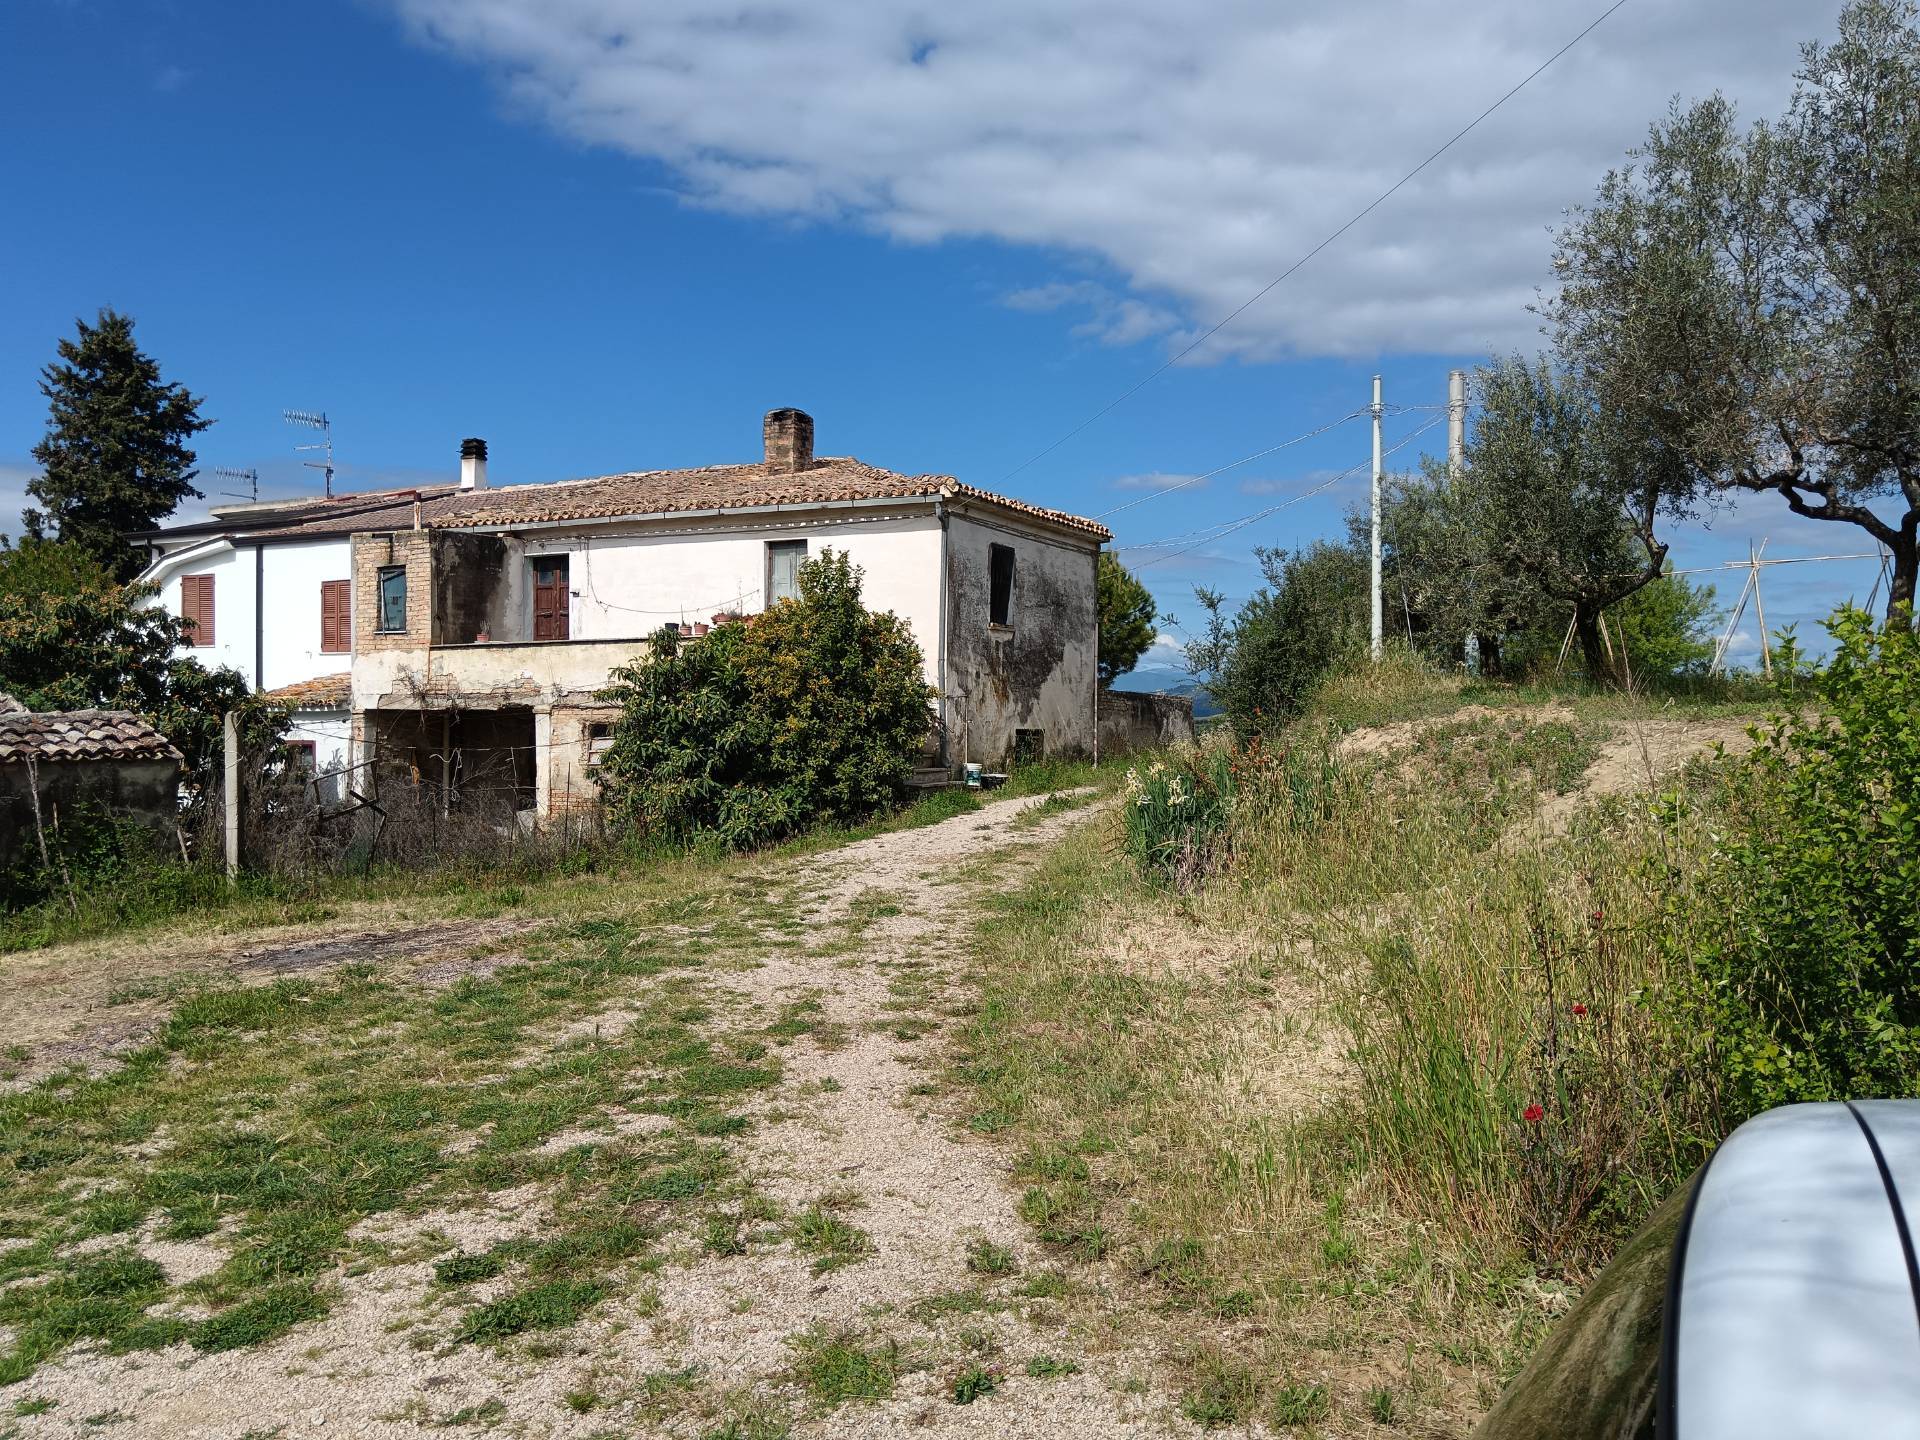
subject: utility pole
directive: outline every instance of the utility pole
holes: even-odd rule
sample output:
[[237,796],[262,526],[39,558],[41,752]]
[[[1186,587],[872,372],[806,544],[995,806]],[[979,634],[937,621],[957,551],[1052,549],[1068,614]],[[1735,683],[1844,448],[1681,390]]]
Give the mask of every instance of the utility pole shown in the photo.
[[1377,374],[1373,377],[1371,410],[1372,424],[1371,544],[1370,619],[1371,657],[1378,662],[1383,653],[1381,502],[1383,469],[1382,428],[1383,414],[1381,377]]
[[[1448,424],[1448,473],[1450,482],[1456,485],[1463,481],[1465,464],[1465,425],[1467,410],[1467,388],[1466,371],[1455,368],[1449,374],[1447,410]],[[1463,639],[1463,650],[1468,673],[1476,676],[1481,673],[1481,648],[1479,634],[1470,630]]]
[[1467,409],[1467,388],[1466,371],[1454,368],[1449,375],[1448,407],[1448,461],[1450,478],[1457,481],[1464,473],[1465,439],[1465,425]]

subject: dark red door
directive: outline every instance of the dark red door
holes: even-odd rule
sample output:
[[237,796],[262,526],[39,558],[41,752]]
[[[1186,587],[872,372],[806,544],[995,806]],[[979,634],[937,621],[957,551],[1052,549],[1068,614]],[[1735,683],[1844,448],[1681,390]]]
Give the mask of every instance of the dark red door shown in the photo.
[[537,641],[565,640],[569,638],[569,606],[570,594],[567,557],[540,557],[533,561],[534,587],[534,618],[533,639]]

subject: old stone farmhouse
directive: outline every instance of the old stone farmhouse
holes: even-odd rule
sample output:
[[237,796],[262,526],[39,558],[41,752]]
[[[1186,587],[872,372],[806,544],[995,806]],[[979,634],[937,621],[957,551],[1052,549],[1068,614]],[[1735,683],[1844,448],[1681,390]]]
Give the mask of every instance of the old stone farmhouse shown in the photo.
[[485,442],[464,441],[458,485],[219,511],[212,521],[138,537],[153,553],[145,578],[192,624],[195,643],[289,701],[297,729],[322,747],[317,768],[368,770],[377,761],[454,790],[512,791],[515,808],[543,817],[596,800],[592,772],[614,716],[594,695],[666,623],[696,637],[719,616],[752,614],[794,593],[799,562],[831,547],[864,569],[866,603],[908,620],[921,648],[938,719],[926,764],[943,769],[1092,750],[1096,734],[1096,561],[1109,533],[1096,522],[989,493],[940,474],[908,475],[813,453],[813,419],[789,408],[765,416],[759,460],[697,469],[629,472],[566,482],[489,486]]

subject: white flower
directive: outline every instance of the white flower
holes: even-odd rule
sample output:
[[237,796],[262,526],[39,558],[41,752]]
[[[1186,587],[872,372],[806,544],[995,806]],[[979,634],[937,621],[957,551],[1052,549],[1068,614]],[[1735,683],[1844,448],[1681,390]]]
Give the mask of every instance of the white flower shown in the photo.
[[1125,782],[1126,790],[1129,797],[1140,797],[1143,792],[1143,786],[1137,770],[1130,768],[1126,771]]
[[1168,800],[1169,805],[1176,807],[1184,803],[1189,797],[1183,786],[1181,777],[1176,773],[1169,787]]
[[1158,776],[1165,773],[1167,768],[1164,762],[1156,759],[1148,768],[1148,774],[1151,776]]

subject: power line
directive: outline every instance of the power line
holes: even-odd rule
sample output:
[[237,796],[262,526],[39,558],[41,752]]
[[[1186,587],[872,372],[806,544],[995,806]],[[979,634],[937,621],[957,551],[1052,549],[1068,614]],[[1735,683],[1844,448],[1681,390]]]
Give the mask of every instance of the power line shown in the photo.
[[1226,472],[1322,435],[1368,413],[1365,409],[1356,410],[1306,433],[1236,460],[1205,473],[1189,477],[1177,483],[1099,513],[1091,518],[1102,519],[1146,502],[1188,487]]
[[1210,340],[1398,192],[1589,35],[1628,0],[1615,0],[1595,19],[1399,179],[1245,301],[1168,360],[1049,445],[1004,475],[996,484],[1003,484],[1078,435]]
[[[1185,547],[1168,554],[1155,556],[1134,566],[1136,570],[1177,558],[1205,545],[1213,543],[1268,516],[1328,490],[1360,470],[1370,468],[1372,461],[1368,459],[1351,466],[1326,480],[1288,499],[1238,519],[1208,528],[1209,532]],[[1383,457],[1401,449],[1443,421],[1443,416],[1427,421],[1383,452]],[[1160,541],[1115,547],[1130,550],[1158,548],[1170,544],[1176,544],[1186,537],[1175,537],[1170,541]]]
[[[1198,536],[1203,543],[1304,499],[1323,492],[1371,464],[1370,460],[1357,463],[1295,496],[1247,516],[1201,527],[1157,540],[1118,545],[1117,549],[1136,550],[1170,548]],[[1435,420],[1419,427],[1397,441],[1384,452],[1383,456],[1398,451],[1439,422]]]

